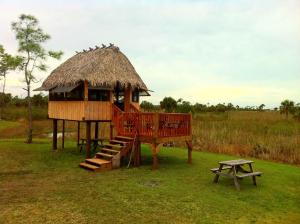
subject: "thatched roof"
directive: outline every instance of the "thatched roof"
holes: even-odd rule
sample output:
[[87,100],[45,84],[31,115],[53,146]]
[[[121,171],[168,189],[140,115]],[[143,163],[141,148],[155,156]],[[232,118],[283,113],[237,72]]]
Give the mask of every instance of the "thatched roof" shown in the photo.
[[137,88],[143,90],[147,90],[146,86],[126,56],[120,51],[118,47],[112,46],[92,49],[87,51],[78,53],[63,63],[53,71],[51,73],[43,83],[42,87],[45,91],[59,86],[70,86],[75,85],[83,81],[87,80],[90,86],[102,86],[114,88],[118,82],[123,86],[131,85],[133,88]]

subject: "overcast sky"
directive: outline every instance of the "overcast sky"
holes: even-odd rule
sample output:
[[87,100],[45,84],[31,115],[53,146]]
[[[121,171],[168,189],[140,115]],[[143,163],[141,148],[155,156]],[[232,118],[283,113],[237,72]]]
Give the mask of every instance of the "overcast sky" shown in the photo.
[[[49,68],[47,72],[36,74],[43,81],[54,68],[78,51],[96,45],[114,43],[131,61],[137,71],[148,87],[155,92],[147,100],[157,104],[165,95],[183,99],[193,102],[207,103],[230,102],[241,105],[257,105],[264,103],[269,107],[277,106],[282,100],[287,98],[300,103],[300,0],[246,0],[152,1],[148,0],[104,1],[79,1],[63,0],[38,1],[30,0],[24,1],[0,0],[0,43],[12,54],[16,53],[17,45],[10,25],[22,13],[35,15],[39,20],[41,27],[52,37],[46,46],[50,49],[64,51],[64,58],[59,61],[48,60]],[[7,91],[24,97],[25,93],[22,89],[22,73],[9,73]],[[42,83],[33,85],[37,87]]]

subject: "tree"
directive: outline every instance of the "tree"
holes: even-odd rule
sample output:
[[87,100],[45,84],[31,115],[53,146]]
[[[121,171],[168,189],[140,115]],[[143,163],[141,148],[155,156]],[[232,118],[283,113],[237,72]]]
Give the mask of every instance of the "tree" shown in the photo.
[[181,113],[186,113],[193,112],[193,108],[190,102],[186,101],[185,101],[181,99],[182,100],[176,102],[181,102],[177,104],[176,112]]
[[218,112],[226,112],[226,108],[227,109],[225,105],[224,104],[220,104],[220,103],[215,106],[215,111]]
[[258,108],[259,111],[263,111],[263,110],[265,106],[265,104],[261,104]]
[[280,111],[281,114],[285,114],[286,115],[286,119],[288,119],[288,115],[289,113],[293,113],[295,108],[294,107],[295,105],[293,101],[287,100],[285,100],[281,102]]
[[165,110],[165,112],[172,112],[176,109],[177,105],[177,101],[171,97],[165,97],[160,103],[161,108]]
[[23,61],[21,68],[22,71],[24,71],[24,75],[26,86],[27,87],[23,89],[27,92],[28,120],[28,126],[27,143],[32,143],[32,113],[31,96],[30,98],[31,90],[31,86],[32,82],[37,82],[34,73],[36,71],[46,71],[47,67],[45,63],[47,58],[50,57],[57,59],[60,59],[63,53],[61,51],[57,52],[53,51],[48,51],[41,45],[51,38],[50,36],[43,31],[39,26],[39,22],[34,16],[22,14],[17,22],[12,22],[12,30],[15,32],[18,43],[18,51],[21,53]]
[[5,103],[5,93],[6,81],[6,77],[7,73],[11,70],[15,70],[21,63],[22,59],[21,57],[14,57],[7,53],[6,54],[4,47],[3,49],[3,45],[0,45],[0,79],[3,79],[2,95],[1,93],[0,97],[0,119],[1,121],[2,113],[2,109]]
[[207,105],[198,103],[196,103],[195,105],[194,103],[193,110],[196,112],[203,112],[207,111]]
[[294,118],[298,121],[300,121],[300,103],[298,103],[297,105],[296,103],[294,114]]
[[142,103],[140,105],[143,110],[148,111],[152,111],[156,108],[155,107],[151,102],[146,101],[142,101]]

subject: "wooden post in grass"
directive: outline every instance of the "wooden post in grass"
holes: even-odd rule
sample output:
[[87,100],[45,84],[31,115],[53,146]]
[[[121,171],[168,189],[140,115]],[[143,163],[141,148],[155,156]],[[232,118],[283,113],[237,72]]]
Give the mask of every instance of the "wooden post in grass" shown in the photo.
[[52,148],[53,150],[57,150],[57,119],[53,119],[53,135]]
[[91,148],[91,123],[92,122],[88,121],[86,123],[86,158],[90,158],[91,156],[90,150]]
[[158,169],[158,155],[160,144],[157,144],[155,143],[150,145],[152,153],[152,169],[154,170]]
[[78,121],[77,124],[77,146],[79,146],[80,140],[80,121]]
[[64,149],[64,145],[65,135],[65,120],[63,120],[62,127],[62,149]]
[[137,145],[135,145],[134,158],[134,166],[138,167],[139,165],[140,167],[141,159],[141,142],[139,141],[135,142],[137,143],[133,143]]
[[188,149],[188,163],[191,164],[192,164],[192,142],[190,141],[186,141],[186,142]]

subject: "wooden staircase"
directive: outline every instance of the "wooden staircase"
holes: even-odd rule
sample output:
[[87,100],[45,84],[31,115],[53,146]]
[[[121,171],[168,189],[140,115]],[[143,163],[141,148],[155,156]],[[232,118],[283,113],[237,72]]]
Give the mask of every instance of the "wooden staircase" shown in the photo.
[[130,137],[120,136],[116,136],[115,138],[111,140],[101,148],[100,152],[96,153],[95,157],[94,158],[86,159],[85,162],[80,163],[79,166],[88,170],[97,172],[107,170],[115,169],[120,167],[121,159],[122,158],[128,156],[132,148],[133,143],[134,139]]

